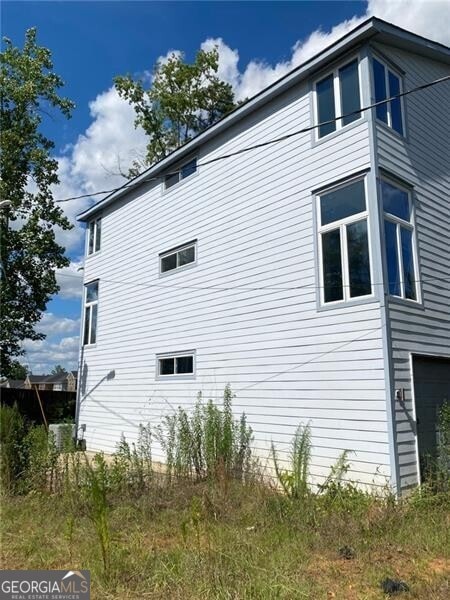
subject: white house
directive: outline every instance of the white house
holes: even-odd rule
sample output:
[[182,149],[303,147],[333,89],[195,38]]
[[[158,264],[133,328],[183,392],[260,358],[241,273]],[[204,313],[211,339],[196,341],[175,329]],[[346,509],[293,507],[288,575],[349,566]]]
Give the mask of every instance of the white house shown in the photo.
[[[387,480],[399,492],[420,482],[420,456],[433,449],[436,441],[436,410],[450,394],[450,80],[401,97],[397,94],[450,75],[450,49],[373,17],[266,89],[121,189],[78,216],[87,226],[80,388],[78,424],[85,424],[88,449],[112,452],[121,434],[135,440],[139,422],[156,424],[179,405],[189,409],[200,389],[206,398],[219,398],[228,381],[236,395],[234,408],[245,412],[255,433],[254,451],[267,458],[272,440],[280,451],[288,449],[297,424],[310,422],[313,442],[312,475],[319,482],[344,449],[350,450],[351,479],[382,486]],[[282,141],[248,149],[293,133]],[[376,108],[359,110],[378,101]]]

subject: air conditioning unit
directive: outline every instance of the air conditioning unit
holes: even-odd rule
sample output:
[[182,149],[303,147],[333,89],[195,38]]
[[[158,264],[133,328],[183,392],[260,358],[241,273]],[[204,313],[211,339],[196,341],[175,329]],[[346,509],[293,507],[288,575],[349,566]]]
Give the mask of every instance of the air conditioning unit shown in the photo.
[[65,449],[69,449],[73,443],[75,436],[75,424],[67,423],[62,423],[58,424],[49,424],[49,431],[53,436],[56,447],[58,451],[62,451]]

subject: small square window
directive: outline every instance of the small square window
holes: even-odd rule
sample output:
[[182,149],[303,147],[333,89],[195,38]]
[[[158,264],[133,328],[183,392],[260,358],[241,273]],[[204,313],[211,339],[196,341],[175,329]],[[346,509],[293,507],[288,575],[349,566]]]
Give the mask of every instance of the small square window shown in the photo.
[[196,259],[196,249],[197,243],[194,241],[172,250],[160,254],[160,273],[164,273],[186,267],[187,265],[195,263]]
[[176,168],[165,177],[164,184],[166,190],[193,174],[197,171],[197,160],[198,159],[194,158],[189,161]]
[[168,355],[157,356],[157,373],[158,377],[162,377],[171,376],[175,377],[192,376],[194,375],[194,351],[189,352],[175,353],[171,355],[167,354]]

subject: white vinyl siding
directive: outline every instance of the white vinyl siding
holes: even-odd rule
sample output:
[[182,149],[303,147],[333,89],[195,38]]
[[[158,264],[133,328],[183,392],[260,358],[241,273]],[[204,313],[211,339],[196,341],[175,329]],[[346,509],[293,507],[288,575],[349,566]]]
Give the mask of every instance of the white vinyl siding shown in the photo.
[[[384,485],[390,474],[381,314],[378,299],[355,306],[340,305],[320,312],[317,305],[319,285],[316,273],[316,232],[312,192],[370,168],[368,121],[360,119],[331,140],[312,146],[310,132],[203,167],[200,176],[189,178],[163,195],[159,184],[104,210],[103,248],[96,261],[86,265],[85,278],[101,278],[101,340],[83,356],[87,366],[87,380],[81,393],[81,422],[87,424],[86,434],[88,449],[113,452],[122,432],[131,441],[135,441],[139,422],[155,425],[178,406],[191,409],[201,389],[204,398],[219,401],[227,382],[235,393],[234,408],[237,414],[244,410],[254,431],[255,454],[266,461],[272,440],[284,461],[299,422],[311,424],[313,448],[311,470],[314,480],[321,482],[344,449],[352,450],[348,477],[366,483]],[[275,99],[201,148],[199,163],[307,127],[311,122],[309,81]],[[201,259],[195,268],[161,280],[156,258],[162,250],[194,237],[201,243]],[[167,380],[157,377],[155,355],[185,348],[196,348],[195,379]],[[133,245],[124,238],[124,226],[133,223]],[[91,396],[88,391],[114,369],[116,377],[97,386]],[[163,458],[162,448],[154,447],[155,460]]]
[[[393,371],[393,394],[396,389],[404,389],[404,403],[395,402],[395,438],[397,446],[400,481],[403,489],[413,486],[418,482],[417,448],[415,433],[415,412],[412,382],[412,354],[450,357],[450,259],[449,246],[450,214],[449,209],[450,187],[449,163],[450,149],[450,113],[446,108],[450,94],[450,81],[431,87],[425,92],[408,95],[403,99],[408,125],[407,139],[392,135],[382,123],[377,126],[377,143],[380,167],[412,185],[414,191],[415,223],[416,230],[420,303],[399,301],[391,296],[389,303],[389,309]],[[377,48],[404,72],[405,89],[410,89],[422,84],[450,74],[450,66],[385,45]]]

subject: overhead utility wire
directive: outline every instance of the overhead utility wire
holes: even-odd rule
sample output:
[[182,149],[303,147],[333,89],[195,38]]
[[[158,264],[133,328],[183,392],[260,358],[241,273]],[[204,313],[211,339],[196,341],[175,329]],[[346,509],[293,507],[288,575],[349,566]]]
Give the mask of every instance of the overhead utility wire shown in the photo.
[[[248,291],[258,291],[262,290],[281,291],[286,291],[302,289],[324,289],[334,286],[320,286],[313,284],[308,284],[290,287],[275,287],[265,286],[257,287],[235,286],[228,287],[216,286],[192,286],[186,285],[178,286],[174,285],[152,284],[142,283],[130,281],[108,279],[101,277],[99,281],[121,285],[124,285],[133,287],[177,289],[183,290],[187,289],[198,290],[231,291],[235,290]],[[411,280],[411,283],[425,283],[435,281],[440,281],[445,282],[450,281],[450,278],[431,277],[433,278],[419,279]],[[80,279],[81,281],[82,277],[72,274],[59,272],[57,275],[58,276]],[[385,282],[372,282],[371,286],[384,286]],[[350,287],[352,284],[343,284],[338,287]],[[386,286],[390,283],[398,283],[396,282],[386,282]]]
[[[331,124],[341,119],[360,114],[361,112],[375,108],[391,101],[422,90],[446,81],[450,80],[450,75],[448,75],[400,93],[396,94],[385,99],[371,104],[354,111],[341,115],[329,120],[294,131],[283,136],[240,149],[236,151],[207,160],[197,164],[197,169],[201,167],[257,149],[273,144],[281,142],[303,133],[307,133],[325,125]],[[132,181],[116,188],[94,192],[66,198],[55,200],[56,203],[61,203],[99,195],[113,193],[117,191],[135,187],[144,182],[158,181],[172,175],[178,174],[182,170],[176,170],[157,176],[144,179],[138,182]]]

